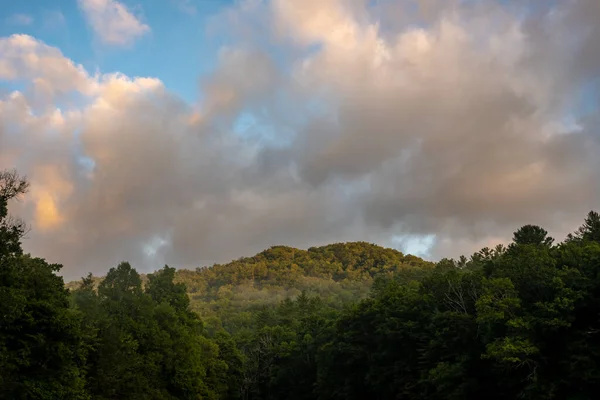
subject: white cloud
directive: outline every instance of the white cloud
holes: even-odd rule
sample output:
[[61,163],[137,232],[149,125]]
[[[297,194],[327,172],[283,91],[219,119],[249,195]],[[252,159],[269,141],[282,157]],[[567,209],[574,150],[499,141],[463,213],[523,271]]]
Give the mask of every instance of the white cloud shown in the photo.
[[138,16],[134,15],[124,4],[116,0],[78,0],[79,6],[83,12],[88,23],[101,41],[109,45],[124,46],[128,46],[150,31],[150,27],[141,21]]
[[48,96],[47,100],[51,103],[66,93],[73,91],[79,91],[87,94],[94,89],[87,73],[81,65],[77,65],[70,60],[64,57],[59,49],[47,45],[28,35],[16,34],[8,37],[0,38],[0,79],[29,82],[33,91],[39,95]]

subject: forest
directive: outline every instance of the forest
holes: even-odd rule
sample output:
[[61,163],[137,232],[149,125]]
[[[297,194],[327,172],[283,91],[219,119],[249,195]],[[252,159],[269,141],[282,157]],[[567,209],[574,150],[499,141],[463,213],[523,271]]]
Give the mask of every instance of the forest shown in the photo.
[[77,282],[63,282],[59,265],[23,252],[22,241],[28,225],[8,213],[9,202],[27,193],[29,183],[15,171],[0,171],[0,399],[246,399],[349,399],[566,399],[579,400],[596,399],[600,388],[600,214],[590,210],[581,226],[558,243],[541,227],[532,224],[516,228],[511,244],[482,249],[471,256],[432,262],[364,242],[335,244],[303,250],[277,245],[254,256],[194,270],[179,270],[166,266],[150,274],[140,274],[127,261],[111,267],[105,277],[86,276]]

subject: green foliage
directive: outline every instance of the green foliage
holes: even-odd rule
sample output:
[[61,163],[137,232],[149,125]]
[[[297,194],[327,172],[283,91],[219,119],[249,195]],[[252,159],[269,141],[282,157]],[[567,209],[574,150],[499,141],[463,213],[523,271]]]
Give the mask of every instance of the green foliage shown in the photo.
[[551,246],[554,240],[553,238],[547,236],[547,231],[540,227],[535,225],[525,225],[518,230],[514,234],[513,240],[515,245],[530,245],[547,246]]
[[26,229],[25,224],[21,221],[8,215],[8,202],[15,199],[27,192],[29,185],[27,181],[24,177],[20,177],[16,171],[12,170],[10,171],[0,171],[0,261],[7,257],[22,254],[20,239],[24,234]]
[[154,302],[159,303],[165,302],[181,313],[188,310],[189,304],[189,298],[186,292],[186,287],[183,283],[174,283],[175,273],[176,269],[166,266],[161,270],[148,276],[149,281],[145,289],[146,294],[150,296]]
[[323,399],[395,398],[424,399],[499,399],[514,398],[537,399],[593,399],[600,386],[599,362],[600,340],[600,268],[599,247],[592,234],[594,214],[590,213],[576,240],[570,239],[554,248],[544,229],[527,225],[515,233],[515,241],[507,249],[483,250],[468,259],[441,261],[434,271],[416,284],[400,285],[396,282],[379,286],[371,299],[366,300],[340,318],[335,333],[320,351],[323,362],[319,365],[318,394]]
[[8,217],[8,202],[26,191],[28,183],[14,172],[0,172],[0,304],[2,308],[0,312],[0,399],[88,399],[84,389],[84,379],[80,367],[85,357],[81,340],[77,313],[69,307],[69,295],[61,278],[55,275],[62,266],[47,264],[44,260],[21,254],[20,240],[24,230],[24,224]]
[[[180,301],[187,302],[182,293],[185,286],[189,295],[190,309],[196,312],[207,322],[212,321],[233,333],[251,326],[251,314],[264,306],[274,306],[288,298],[295,298],[305,291],[320,298],[331,307],[341,309],[347,304],[365,298],[376,280],[398,279],[407,282],[419,279],[432,270],[435,264],[410,255],[405,255],[398,251],[363,242],[341,243],[301,250],[284,246],[275,246],[252,257],[242,258],[227,264],[217,264],[210,267],[199,268],[194,271],[169,269],[168,273],[179,286],[181,296]],[[160,277],[139,276],[143,283]],[[94,285],[99,285],[102,279],[93,277]],[[76,289],[79,284],[70,283],[69,288]],[[157,292],[152,296],[162,296]]]
[[315,248],[311,248],[306,251],[283,246],[276,246],[262,252],[253,257],[245,258],[223,265],[215,265],[209,268],[200,268],[195,271],[179,271],[176,279],[186,284],[192,295],[192,302],[199,306],[195,308],[205,315],[230,307],[235,309],[277,304],[281,300],[299,295],[302,290],[308,290],[334,302],[342,298],[349,300],[366,296],[374,278],[381,276],[387,276],[425,268],[432,268],[433,264],[413,256],[406,256],[397,251],[362,242],[341,243]]
[[127,263],[121,263],[118,267],[112,268],[100,284],[96,294],[92,279],[86,277],[79,288],[73,292],[74,304],[85,316],[83,330],[88,333],[87,339],[90,355],[87,365],[87,391],[96,399],[216,399],[228,391],[227,378],[228,365],[219,355],[218,343],[204,335],[202,325],[198,317],[189,310],[189,303],[184,286],[173,282],[174,270],[167,266],[149,277],[144,291],[140,275]]
[[590,211],[586,217],[583,224],[575,233],[568,236],[568,241],[576,240],[577,241],[600,242],[600,214],[594,211]]
[[17,256],[3,259],[0,263],[0,303],[3,309],[0,315],[0,389],[0,398],[15,399],[83,399],[87,398],[83,389],[83,376],[78,367],[85,360],[78,323],[78,316],[69,306],[69,297],[61,278],[54,274],[61,266],[47,264],[44,260],[32,258],[28,256]]

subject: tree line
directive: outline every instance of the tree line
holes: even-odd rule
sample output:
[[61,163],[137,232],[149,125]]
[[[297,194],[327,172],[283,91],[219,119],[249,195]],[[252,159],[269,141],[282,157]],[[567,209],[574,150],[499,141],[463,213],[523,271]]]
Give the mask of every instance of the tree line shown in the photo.
[[[510,245],[483,249],[468,258],[444,259],[435,264],[365,243],[337,244],[305,251],[279,246],[252,257],[195,271],[178,271],[167,266],[149,275],[141,275],[126,261],[111,269],[101,280],[89,275],[75,285],[66,285],[58,274],[61,266],[24,253],[20,244],[27,225],[8,215],[8,202],[26,193],[29,184],[14,171],[0,171],[0,399],[421,399],[593,399],[600,387],[600,214],[590,211],[581,227],[557,244],[542,227],[527,224],[516,231]],[[276,301],[266,301],[267,294],[275,294]]]

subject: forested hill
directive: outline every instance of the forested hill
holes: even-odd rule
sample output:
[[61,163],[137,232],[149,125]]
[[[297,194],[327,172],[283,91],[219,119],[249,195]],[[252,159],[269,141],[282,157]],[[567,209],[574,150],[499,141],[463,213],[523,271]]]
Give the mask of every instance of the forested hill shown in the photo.
[[[431,268],[433,264],[413,255],[405,255],[399,251],[363,242],[350,242],[333,244],[321,247],[311,247],[307,251],[285,246],[274,246],[252,257],[244,258],[223,265],[217,264],[209,268],[201,268],[191,273],[199,275],[209,287],[220,287],[224,285],[236,285],[251,281],[261,284],[277,284],[283,286],[292,286],[304,277],[330,279],[337,282],[347,280],[353,281],[370,279],[382,274],[387,274],[414,268]],[[190,271],[182,271],[180,275],[188,275]]]
[[[295,297],[304,291],[318,295],[330,303],[340,305],[362,298],[367,295],[374,280],[378,278],[405,277],[405,279],[416,279],[436,265],[413,255],[406,255],[399,251],[364,242],[348,242],[310,248],[306,250],[285,246],[274,246],[251,257],[244,257],[226,264],[217,264],[192,270],[181,269],[176,272],[175,282],[184,283],[190,296],[192,309],[204,316],[214,315],[216,310],[227,308],[252,308],[268,304],[276,304],[285,299]],[[66,284],[71,290],[80,286],[81,280]],[[103,279],[94,277],[97,284]],[[142,281],[146,282],[146,276],[142,274]]]

